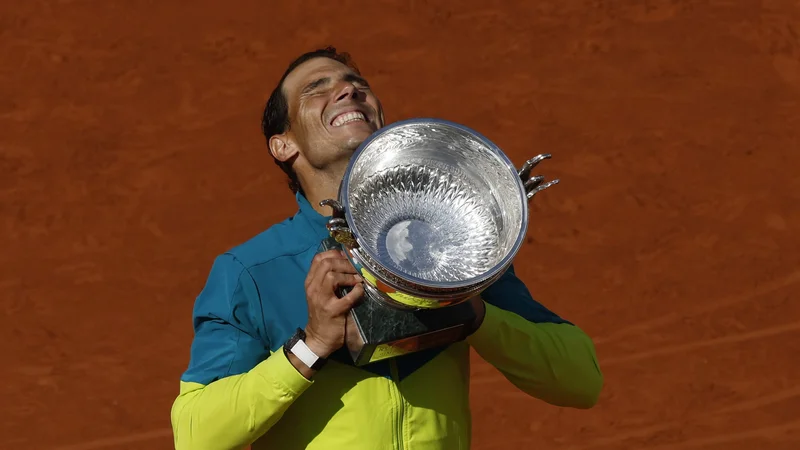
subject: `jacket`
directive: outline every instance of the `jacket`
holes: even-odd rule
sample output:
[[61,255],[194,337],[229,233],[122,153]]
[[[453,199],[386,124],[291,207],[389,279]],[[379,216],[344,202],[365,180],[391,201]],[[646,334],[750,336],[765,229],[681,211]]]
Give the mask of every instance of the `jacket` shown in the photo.
[[327,217],[320,215],[301,194],[297,194],[298,213],[215,258],[206,282],[193,306],[194,335],[187,368],[179,380],[179,393],[172,406],[171,417],[176,450],[239,449],[251,444],[253,449],[440,450],[470,449],[471,419],[469,404],[470,346],[523,392],[553,405],[586,409],[596,404],[603,382],[592,342],[582,330],[534,300],[523,283],[516,277],[513,266],[482,294],[487,313],[480,327],[464,341],[356,368],[343,352],[339,352],[309,381],[293,367],[281,349],[297,327],[304,328],[308,317],[303,281],[321,241],[328,236]]

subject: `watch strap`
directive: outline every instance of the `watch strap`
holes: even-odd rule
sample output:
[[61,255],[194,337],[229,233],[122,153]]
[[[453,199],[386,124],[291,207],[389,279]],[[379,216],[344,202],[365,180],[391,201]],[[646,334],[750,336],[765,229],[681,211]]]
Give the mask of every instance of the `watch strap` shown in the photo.
[[298,328],[293,336],[288,340],[284,346],[284,350],[293,354],[305,365],[313,370],[318,370],[322,368],[327,361],[326,358],[319,357],[309,348],[305,342],[306,335],[302,329]]

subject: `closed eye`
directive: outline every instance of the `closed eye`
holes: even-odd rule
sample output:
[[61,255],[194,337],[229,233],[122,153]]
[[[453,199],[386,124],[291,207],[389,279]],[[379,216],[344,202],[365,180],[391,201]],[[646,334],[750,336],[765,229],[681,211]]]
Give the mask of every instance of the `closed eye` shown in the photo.
[[324,77],[311,82],[305,86],[301,92],[302,95],[307,95],[312,93],[321,87],[325,85],[330,83],[331,79],[328,77]]
[[358,75],[351,73],[345,74],[344,81],[352,83],[358,86],[366,89],[370,89],[370,86],[366,79]]
[[[330,85],[332,81],[330,77],[323,77],[307,84],[301,91],[301,95],[306,96],[317,92],[321,88]],[[362,77],[353,73],[348,73],[343,78],[344,81],[354,84],[360,89],[364,89],[369,90],[370,88],[369,83]]]

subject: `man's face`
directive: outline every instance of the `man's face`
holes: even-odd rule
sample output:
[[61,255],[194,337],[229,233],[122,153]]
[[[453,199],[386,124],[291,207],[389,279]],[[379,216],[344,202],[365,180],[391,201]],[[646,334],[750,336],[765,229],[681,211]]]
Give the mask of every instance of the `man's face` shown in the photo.
[[296,68],[285,80],[283,86],[289,109],[290,127],[289,137],[298,148],[299,156],[305,159],[314,169],[321,170],[333,162],[347,160],[357,147],[374,132],[383,126],[383,115],[380,103],[365,80],[344,64],[329,58],[321,57],[307,61]]

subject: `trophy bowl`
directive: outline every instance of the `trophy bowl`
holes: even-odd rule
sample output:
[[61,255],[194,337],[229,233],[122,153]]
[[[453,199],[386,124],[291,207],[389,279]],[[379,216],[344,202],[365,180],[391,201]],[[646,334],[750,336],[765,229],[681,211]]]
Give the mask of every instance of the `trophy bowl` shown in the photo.
[[396,122],[377,131],[358,147],[350,161],[340,186],[337,200],[331,199],[321,202],[334,210],[328,225],[329,232],[343,247],[350,260],[363,276],[368,293],[399,308],[438,308],[455,304],[477,295],[501,276],[510,265],[524,241],[529,222],[528,202],[534,194],[558,182],[543,183],[543,176],[528,178],[531,168],[551,155],[540,155],[530,160],[519,171],[497,146],[474,130],[459,124],[439,119],[424,118]]

